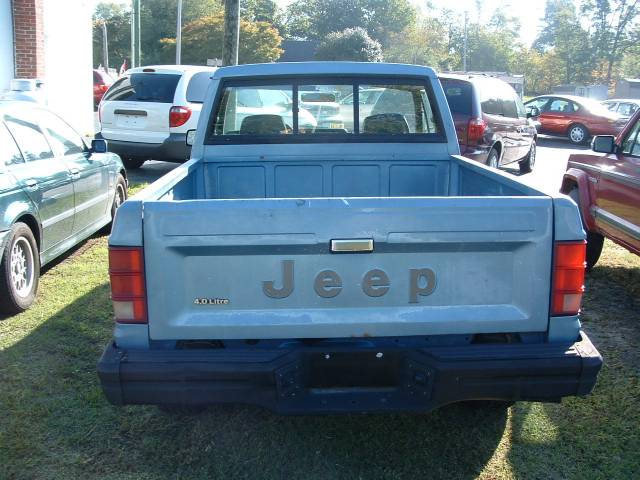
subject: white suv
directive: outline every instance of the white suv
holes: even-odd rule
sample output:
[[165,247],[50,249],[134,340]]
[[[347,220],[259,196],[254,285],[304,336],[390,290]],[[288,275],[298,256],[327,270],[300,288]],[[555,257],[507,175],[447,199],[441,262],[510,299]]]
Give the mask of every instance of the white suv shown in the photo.
[[99,107],[99,116],[102,130],[95,136],[107,140],[109,150],[120,155],[126,168],[138,168],[148,159],[182,162],[190,157],[190,148],[186,142],[187,131],[196,129],[203,100],[215,68],[198,66],[167,65],[141,67],[130,69],[106,91]]

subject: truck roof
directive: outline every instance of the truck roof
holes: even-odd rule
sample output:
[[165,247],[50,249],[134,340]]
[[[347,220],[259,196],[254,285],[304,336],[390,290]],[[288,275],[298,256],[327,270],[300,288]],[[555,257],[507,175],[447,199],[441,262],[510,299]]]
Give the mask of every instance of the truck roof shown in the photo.
[[224,67],[217,69],[213,78],[217,79],[222,78],[253,76],[324,75],[377,75],[400,76],[418,76],[436,78],[436,73],[432,68],[418,65],[381,63],[351,62],[293,62],[252,64]]

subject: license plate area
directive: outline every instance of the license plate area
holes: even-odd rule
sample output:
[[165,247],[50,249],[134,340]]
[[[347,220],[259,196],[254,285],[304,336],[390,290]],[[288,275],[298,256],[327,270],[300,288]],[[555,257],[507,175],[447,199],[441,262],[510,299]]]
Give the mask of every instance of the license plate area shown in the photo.
[[404,359],[400,352],[384,352],[368,351],[366,352],[337,352],[315,353],[307,355],[303,362],[305,374],[305,388],[314,393],[324,393],[354,390],[376,390],[397,389],[402,383],[402,379]]
[[116,117],[116,125],[124,127],[133,128],[141,128],[145,127],[146,123],[146,117],[142,116],[134,115],[127,115],[117,114]]

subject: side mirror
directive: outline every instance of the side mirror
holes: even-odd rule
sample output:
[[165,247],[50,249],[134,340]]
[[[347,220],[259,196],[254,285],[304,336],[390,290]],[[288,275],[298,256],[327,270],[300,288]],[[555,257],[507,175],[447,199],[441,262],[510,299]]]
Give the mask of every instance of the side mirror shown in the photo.
[[591,144],[591,147],[594,152],[608,154],[615,153],[616,147],[615,141],[615,137],[611,135],[600,135],[594,137]]
[[532,118],[537,117],[540,115],[540,111],[538,107],[532,106],[528,107],[527,108],[527,118]]
[[193,130],[188,130],[186,136],[186,142],[187,146],[193,146],[195,142],[196,130],[191,129]]
[[91,143],[91,152],[94,153],[105,153],[109,150],[107,148],[107,144],[106,140],[102,139],[93,139]]

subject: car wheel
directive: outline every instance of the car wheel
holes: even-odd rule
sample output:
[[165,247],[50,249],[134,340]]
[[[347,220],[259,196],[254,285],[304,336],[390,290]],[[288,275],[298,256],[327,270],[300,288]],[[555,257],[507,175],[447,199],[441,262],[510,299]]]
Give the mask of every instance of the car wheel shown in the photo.
[[40,267],[39,254],[36,241],[31,230],[26,224],[19,222],[13,225],[3,252],[0,264],[0,311],[9,314],[19,313],[31,306],[35,299],[39,281]]
[[498,168],[499,159],[499,155],[498,151],[494,148],[492,148],[489,153],[487,160],[486,165],[492,168]]
[[136,158],[123,158],[122,160],[124,165],[126,169],[137,169],[141,167],[145,162],[145,160],[144,159]]
[[124,178],[120,173],[117,176],[115,193],[114,198],[112,205],[111,211],[111,215],[112,221],[115,217],[115,214],[117,210],[127,198],[127,187],[126,182]]
[[575,124],[570,127],[568,133],[568,137],[571,143],[578,145],[582,144],[586,142],[589,136],[587,129],[583,125],[579,124]]
[[519,162],[519,168],[521,173],[527,173],[531,172],[535,164],[536,156],[536,144],[534,140],[531,145],[530,149],[527,155],[523,160]]
[[[587,233],[586,262],[586,270],[589,271],[593,268],[599,259],[603,248],[604,241],[604,237],[600,234],[596,232],[592,232],[588,230],[581,216],[583,227]],[[573,188],[569,194],[570,198],[579,206],[580,205],[578,188]]]

